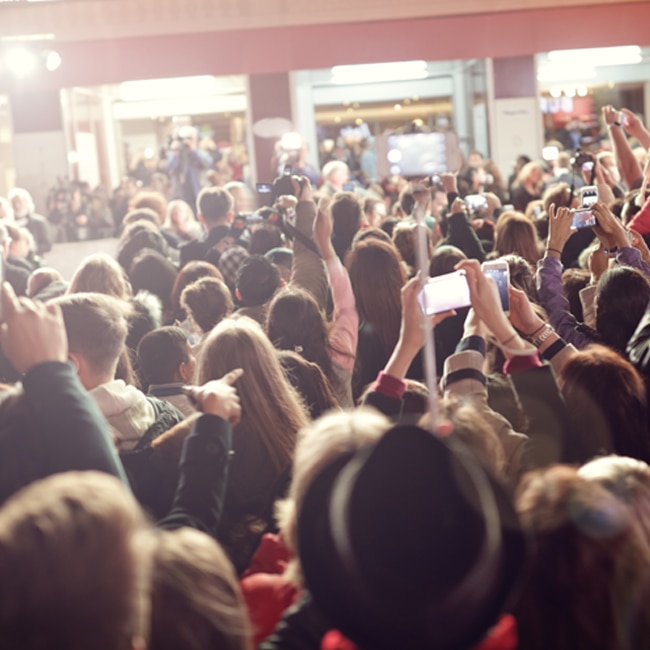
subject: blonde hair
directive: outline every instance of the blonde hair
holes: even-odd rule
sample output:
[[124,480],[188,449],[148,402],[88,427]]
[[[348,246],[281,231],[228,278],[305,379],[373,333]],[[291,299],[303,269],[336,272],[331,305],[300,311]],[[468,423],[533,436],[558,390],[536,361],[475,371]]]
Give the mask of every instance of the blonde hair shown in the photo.
[[71,650],[130,648],[135,637],[147,638],[149,613],[150,539],[143,513],[130,492],[115,478],[99,472],[72,472],[56,475],[32,484],[12,497],[0,511],[0,569],[2,576],[0,595],[0,648],[64,648]]
[[325,466],[340,458],[377,441],[391,426],[391,422],[382,414],[372,409],[363,407],[353,411],[332,413],[324,416],[308,427],[300,431],[294,457],[292,479],[287,498],[276,504],[276,516],[285,544],[294,553],[294,558],[287,567],[286,576],[300,587],[303,582],[298,556],[297,528],[299,512],[306,492],[312,481]]
[[525,164],[518,173],[515,185],[517,186],[525,183],[534,172],[539,172],[541,175],[543,172],[543,168],[541,164],[534,161],[532,161]]
[[442,402],[442,416],[450,420],[453,426],[451,437],[458,439],[475,455],[482,464],[498,477],[505,478],[506,457],[503,445],[494,429],[475,407],[470,403],[452,399],[447,399]]
[[241,401],[242,417],[234,432],[236,438],[238,428],[257,433],[265,446],[276,471],[280,473],[291,463],[297,432],[309,422],[307,411],[300,396],[289,382],[280,364],[277,353],[259,325],[249,317],[223,319],[210,333],[203,344],[197,368],[197,384],[202,384],[221,377],[233,369],[242,368],[245,375],[236,384]]
[[235,571],[223,550],[217,542],[206,534],[190,528],[182,528],[171,532],[163,531],[158,537],[153,562],[151,636],[148,650],[203,650],[207,648],[219,648],[223,650],[252,650],[251,632],[246,610]]
[[119,299],[126,300],[131,296],[131,287],[124,271],[117,261],[105,254],[99,253],[85,257],[76,270],[67,291],[68,294],[75,294],[84,292],[93,293],[99,293],[112,296]]

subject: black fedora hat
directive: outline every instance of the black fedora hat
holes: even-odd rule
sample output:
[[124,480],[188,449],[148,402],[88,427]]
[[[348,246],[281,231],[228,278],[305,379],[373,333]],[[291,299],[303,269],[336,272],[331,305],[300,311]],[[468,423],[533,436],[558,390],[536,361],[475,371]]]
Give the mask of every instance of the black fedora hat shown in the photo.
[[497,621],[519,585],[527,557],[527,544],[506,490],[482,468],[468,450],[452,440],[442,440],[415,426],[396,426],[373,446],[338,459],[323,469],[310,483],[298,516],[298,550],[307,587],[330,624],[366,650],[446,650],[473,647]]

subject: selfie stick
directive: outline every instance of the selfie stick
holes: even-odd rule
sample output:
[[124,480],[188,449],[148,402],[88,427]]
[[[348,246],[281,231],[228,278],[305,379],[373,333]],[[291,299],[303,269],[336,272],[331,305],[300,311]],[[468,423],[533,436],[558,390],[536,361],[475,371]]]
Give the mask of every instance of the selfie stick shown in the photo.
[[[434,335],[434,329],[430,324],[430,317],[426,315],[426,308],[422,314],[425,344],[424,349],[424,360],[425,382],[427,386],[430,418],[430,429],[435,434],[437,430],[438,397]],[[417,224],[416,231],[416,254],[417,264],[420,274],[420,292],[424,289],[429,277],[428,241],[427,230],[423,215],[416,215]],[[425,307],[426,305],[426,292],[425,295]]]

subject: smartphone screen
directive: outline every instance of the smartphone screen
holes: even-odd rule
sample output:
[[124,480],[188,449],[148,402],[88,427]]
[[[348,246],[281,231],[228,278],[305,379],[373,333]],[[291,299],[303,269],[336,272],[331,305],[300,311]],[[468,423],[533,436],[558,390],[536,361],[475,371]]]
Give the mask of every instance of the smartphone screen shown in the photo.
[[471,305],[470,298],[469,289],[464,271],[456,271],[448,274],[429,279],[423,291],[421,291],[418,298],[421,309],[426,315],[431,315]]
[[467,195],[465,198],[465,202],[468,208],[473,211],[479,211],[487,208],[487,200],[484,195],[477,194],[472,195]]
[[497,286],[499,293],[502,308],[507,315],[510,311],[509,298],[509,267],[507,263],[502,261],[496,261],[494,262],[486,262],[482,264],[482,269],[485,275],[493,279]]
[[[587,208],[591,206],[598,201],[598,191],[596,186],[587,186],[580,189],[581,203],[581,208]],[[593,168],[593,161],[592,163],[591,163]]]
[[270,183],[257,183],[256,187],[258,195],[258,203],[260,207],[269,206],[273,204],[273,185]]
[[590,228],[591,227],[597,226],[597,221],[594,213],[591,208],[582,208],[584,209],[575,210],[573,218],[572,227],[576,229]]

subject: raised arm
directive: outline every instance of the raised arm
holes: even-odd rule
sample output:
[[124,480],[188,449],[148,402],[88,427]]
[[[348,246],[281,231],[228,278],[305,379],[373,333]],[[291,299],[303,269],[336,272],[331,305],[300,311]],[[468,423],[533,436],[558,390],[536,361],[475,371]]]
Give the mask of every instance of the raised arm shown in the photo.
[[215,537],[222,513],[227,482],[229,461],[232,448],[232,427],[237,424],[241,416],[241,410],[239,398],[233,385],[243,373],[242,369],[232,371],[220,380],[211,381],[200,387],[188,387],[187,392],[203,413],[193,425],[192,431],[184,443],[179,466],[180,474],[178,485],[170,513],[157,523],[159,528],[172,529],[187,526],[199,529]]
[[561,277],[563,270],[561,258],[564,247],[569,238],[574,231],[572,227],[572,211],[565,207],[556,209],[553,203],[549,209],[549,234],[545,256],[539,263],[538,272],[539,297],[542,305],[548,314],[550,323],[562,338],[580,348],[592,342],[594,338],[580,328],[580,324],[571,312],[569,302],[564,294]]
[[343,369],[353,372],[357,348],[359,321],[354,295],[347,271],[337,256],[331,240],[333,229],[331,213],[329,209],[328,200],[321,200],[314,225],[314,239],[320,250],[324,260],[334,305],[332,328],[330,335],[330,344],[335,351],[331,358]]
[[[638,182],[642,175],[641,166],[632,151],[620,121],[620,117],[621,113],[612,106],[609,105],[602,108],[602,112],[603,118],[607,127],[621,177],[627,188],[630,189]],[[629,114],[638,121],[634,115],[628,111],[624,114],[630,119]],[[626,128],[630,128],[629,124]]]
[[[302,241],[295,237],[293,247],[294,253],[290,283],[306,290],[315,298],[320,308],[325,312],[328,302],[328,283],[322,258]],[[299,194],[297,203],[295,207],[296,215],[295,229],[305,237],[311,240],[317,212],[315,204],[312,199],[312,190],[310,182],[306,177],[302,176],[299,182],[293,178],[294,190]]]
[[68,349],[66,332],[59,306],[35,303],[25,298],[17,299],[10,285],[3,283],[1,297],[4,321],[0,336],[4,353],[19,373],[23,374],[23,388],[35,425],[35,430],[46,450],[47,465],[49,473],[77,470],[98,470],[112,475],[128,483],[110,436],[109,427],[94,401],[80,383],[73,366],[68,363]]

